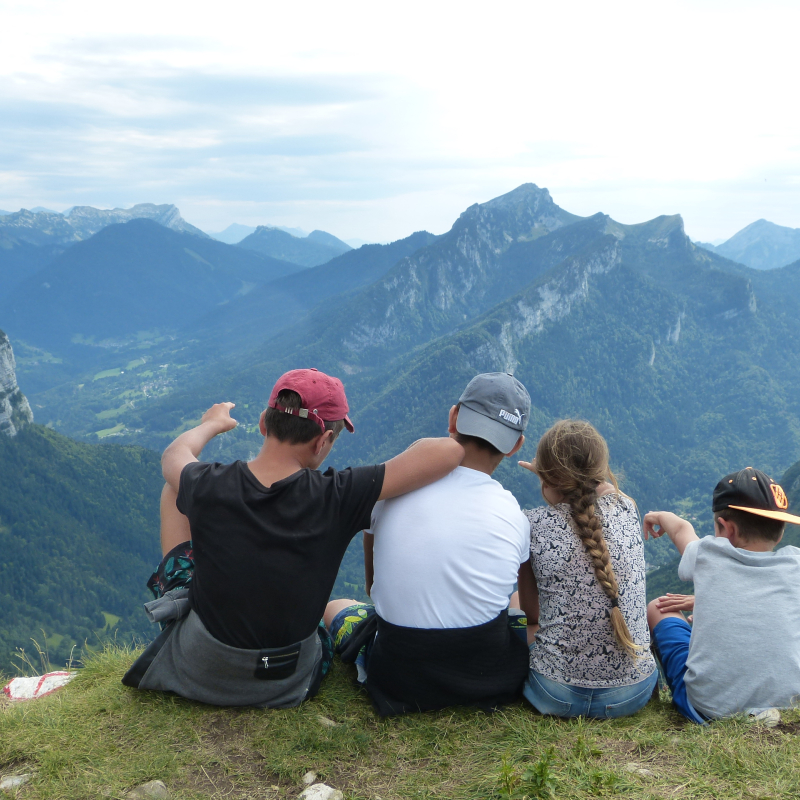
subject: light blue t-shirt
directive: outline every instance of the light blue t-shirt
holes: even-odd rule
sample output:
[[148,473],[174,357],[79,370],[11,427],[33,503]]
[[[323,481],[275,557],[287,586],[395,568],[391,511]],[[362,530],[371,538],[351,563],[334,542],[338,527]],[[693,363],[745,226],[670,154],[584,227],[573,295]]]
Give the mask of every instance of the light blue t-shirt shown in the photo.
[[688,697],[695,709],[711,719],[772,707],[785,708],[800,705],[800,549],[789,546],[770,552],[753,552],[733,547],[727,539],[708,536],[687,545],[679,566],[679,578],[695,583],[695,609],[685,680]]

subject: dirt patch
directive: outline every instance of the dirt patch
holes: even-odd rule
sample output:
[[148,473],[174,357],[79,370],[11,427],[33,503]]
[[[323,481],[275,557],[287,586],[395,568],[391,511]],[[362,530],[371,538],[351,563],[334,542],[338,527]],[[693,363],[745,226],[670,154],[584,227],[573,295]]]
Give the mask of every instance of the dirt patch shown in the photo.
[[795,735],[800,734],[800,723],[795,722],[791,722],[785,723],[782,722],[775,726],[774,730],[784,733]]

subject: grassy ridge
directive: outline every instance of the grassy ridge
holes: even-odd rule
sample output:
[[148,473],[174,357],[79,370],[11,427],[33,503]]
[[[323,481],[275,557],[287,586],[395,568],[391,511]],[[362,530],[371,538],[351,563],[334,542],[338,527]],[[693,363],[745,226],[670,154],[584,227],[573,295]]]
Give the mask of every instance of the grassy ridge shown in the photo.
[[[295,798],[303,788],[301,778],[309,769],[354,800],[408,798],[584,798],[607,797],[656,798],[796,798],[800,793],[800,713],[788,712],[779,728],[766,729],[740,719],[703,727],[686,724],[664,697],[652,701],[642,713],[628,719],[601,721],[560,721],[535,715],[522,701],[490,716],[467,708],[380,721],[364,696],[352,687],[353,669],[337,663],[318,697],[295,710],[215,709],[166,695],[128,690],[119,681],[134,655],[129,651],[109,649],[92,657],[72,684],[50,697],[25,704],[0,705],[0,775],[34,772],[34,779],[20,794],[27,798],[122,797],[124,790],[149,780],[163,779],[175,800],[198,798]],[[321,717],[337,725],[322,724]]]

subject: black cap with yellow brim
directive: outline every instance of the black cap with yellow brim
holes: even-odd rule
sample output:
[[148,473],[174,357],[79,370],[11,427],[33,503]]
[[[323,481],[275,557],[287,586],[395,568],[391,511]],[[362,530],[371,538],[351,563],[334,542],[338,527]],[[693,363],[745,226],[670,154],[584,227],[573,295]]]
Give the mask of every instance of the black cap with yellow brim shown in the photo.
[[717,485],[714,491],[712,503],[713,512],[720,512],[727,508],[735,509],[756,515],[789,523],[800,525],[800,517],[788,512],[788,499],[782,487],[773,481],[765,473],[751,467],[747,467],[722,479]]

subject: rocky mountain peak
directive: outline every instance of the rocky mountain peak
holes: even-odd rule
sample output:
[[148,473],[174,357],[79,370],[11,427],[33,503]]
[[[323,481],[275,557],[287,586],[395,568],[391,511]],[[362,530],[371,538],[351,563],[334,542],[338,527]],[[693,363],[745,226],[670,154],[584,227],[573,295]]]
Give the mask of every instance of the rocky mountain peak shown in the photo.
[[547,189],[528,182],[507,193],[482,204],[475,204],[462,213],[450,232],[457,236],[476,237],[480,242],[487,246],[496,254],[502,253],[514,242],[534,240],[581,218],[563,210],[554,203]]
[[173,230],[208,238],[205,233],[185,221],[176,206],[168,204],[141,203],[133,206],[129,209],[99,209],[88,206],[76,206],[66,215],[46,211],[34,212],[25,209],[0,217],[0,233],[22,242],[37,245],[53,244],[58,245],[69,245],[89,238],[109,225],[128,222],[134,219],[149,219]]
[[16,365],[12,347],[5,333],[0,330],[0,435],[15,436],[23,426],[33,421],[33,416],[29,403],[18,387],[15,373]]

